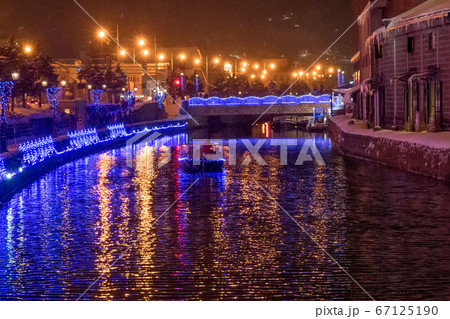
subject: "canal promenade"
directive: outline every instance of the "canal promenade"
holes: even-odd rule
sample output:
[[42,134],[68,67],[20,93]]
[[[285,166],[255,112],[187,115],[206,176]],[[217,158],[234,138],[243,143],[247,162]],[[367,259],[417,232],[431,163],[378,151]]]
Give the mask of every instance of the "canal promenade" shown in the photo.
[[438,132],[434,133],[422,132],[417,132],[395,131],[380,129],[367,129],[363,121],[354,120],[348,115],[332,116],[329,127],[329,131],[333,142],[333,146],[342,154],[346,156],[367,160],[411,172],[429,176],[439,179],[450,181],[450,132]]
[[[179,116],[173,118],[147,122],[136,123],[124,126],[122,134],[113,133],[109,128],[99,129],[91,129],[97,140],[78,147],[74,147],[74,138],[73,133],[67,133],[51,139],[53,154],[40,159],[33,163],[27,163],[26,154],[19,149],[19,145],[10,145],[7,152],[0,154],[1,167],[0,184],[0,205],[7,200],[18,191],[41,176],[64,164],[83,157],[113,149],[121,148],[126,145],[128,139],[137,134],[149,132],[159,132],[170,133],[185,128],[188,120],[188,116]],[[25,142],[20,145],[25,145]],[[34,140],[29,142],[38,141]]]

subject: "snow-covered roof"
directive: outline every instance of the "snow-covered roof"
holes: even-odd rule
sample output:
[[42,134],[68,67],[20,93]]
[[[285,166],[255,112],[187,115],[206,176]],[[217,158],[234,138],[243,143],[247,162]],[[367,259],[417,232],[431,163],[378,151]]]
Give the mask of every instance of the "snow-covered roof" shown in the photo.
[[394,28],[400,26],[418,22],[423,21],[427,21],[432,19],[439,18],[446,16],[450,13],[450,0],[429,0],[397,16],[392,19],[387,29]]

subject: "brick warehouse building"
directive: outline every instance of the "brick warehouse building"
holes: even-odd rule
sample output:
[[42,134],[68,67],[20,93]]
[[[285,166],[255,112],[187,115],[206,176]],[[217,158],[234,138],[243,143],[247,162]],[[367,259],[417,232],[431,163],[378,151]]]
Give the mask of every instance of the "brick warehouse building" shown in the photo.
[[[359,51],[354,58],[354,78],[357,86],[353,94],[355,117],[367,121],[369,126],[377,126],[415,131],[431,131],[450,130],[450,0],[437,0],[421,1],[379,0],[372,8],[359,18]],[[366,5],[367,10],[375,1],[371,1]],[[397,12],[403,9],[403,13]]]

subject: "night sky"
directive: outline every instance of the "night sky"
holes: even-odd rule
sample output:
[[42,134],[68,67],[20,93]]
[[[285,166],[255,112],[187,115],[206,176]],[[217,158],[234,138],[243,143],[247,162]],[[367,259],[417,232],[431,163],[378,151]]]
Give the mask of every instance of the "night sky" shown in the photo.
[[[233,54],[264,57],[274,57],[282,55],[295,58],[301,51],[306,49],[315,54],[320,53],[351,24],[365,0],[241,0],[214,1],[194,0],[187,1],[173,0],[121,0],[82,0],[78,1],[103,25],[114,33],[119,23],[121,42],[130,41],[141,35],[158,34],[158,46],[197,46],[210,54]],[[71,0],[0,0],[0,38],[7,38],[16,33],[18,38],[30,39],[42,46],[47,54],[56,57],[71,57],[78,56],[80,50],[87,49],[90,41],[95,40],[97,28],[84,12]],[[354,51],[351,33],[334,48],[343,54],[352,55]]]

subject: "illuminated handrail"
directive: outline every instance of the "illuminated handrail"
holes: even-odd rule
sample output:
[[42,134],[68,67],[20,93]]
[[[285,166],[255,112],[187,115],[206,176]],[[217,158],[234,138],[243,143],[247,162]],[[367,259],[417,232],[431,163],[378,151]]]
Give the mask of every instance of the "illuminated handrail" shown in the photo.
[[283,105],[310,104],[331,104],[331,96],[327,94],[316,96],[308,94],[309,95],[298,96],[288,95],[280,97],[275,96],[271,95],[263,97],[259,97],[251,96],[242,98],[236,97],[221,98],[217,97],[211,97],[206,99],[198,97],[191,98],[187,102],[189,107],[202,106],[230,106],[247,105],[251,106],[258,105],[270,105],[274,104]]

